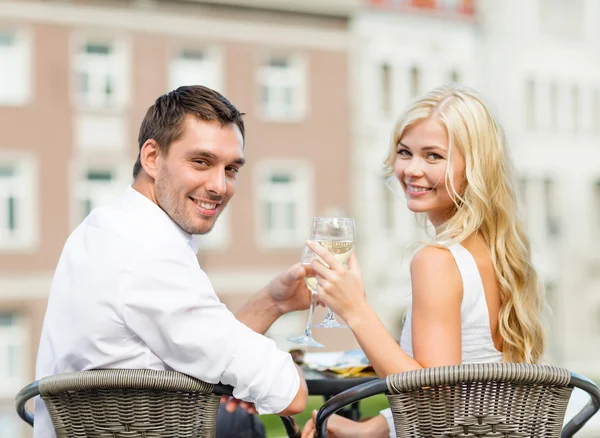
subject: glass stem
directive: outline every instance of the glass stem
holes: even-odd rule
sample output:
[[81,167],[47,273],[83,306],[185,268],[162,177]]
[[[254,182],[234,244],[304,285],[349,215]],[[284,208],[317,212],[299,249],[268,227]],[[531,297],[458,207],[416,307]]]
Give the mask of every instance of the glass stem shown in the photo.
[[332,310],[328,308],[325,318],[325,321],[333,321],[335,320],[335,316]]
[[309,311],[307,324],[305,330],[305,336],[308,337],[312,337],[312,325],[313,319],[314,309],[316,302],[316,298],[317,294],[316,293],[311,291],[311,302],[309,307]]

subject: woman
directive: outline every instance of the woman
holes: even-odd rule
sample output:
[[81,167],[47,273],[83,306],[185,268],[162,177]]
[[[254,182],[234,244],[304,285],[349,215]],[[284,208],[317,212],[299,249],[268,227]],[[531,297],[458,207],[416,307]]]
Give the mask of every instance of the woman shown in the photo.
[[[388,156],[383,166],[389,175],[395,174],[404,190],[408,208],[415,213],[425,213],[435,230],[433,241],[418,250],[411,261],[412,306],[408,312],[399,347],[367,302],[357,259],[351,256],[348,268],[339,263],[323,248],[312,242],[306,243],[329,264],[330,268],[316,261],[313,266],[317,273],[319,298],[346,321],[379,377],[420,368],[470,363],[501,362],[537,363],[544,351],[545,341],[541,318],[544,301],[542,288],[532,264],[529,242],[518,219],[511,163],[500,127],[477,92],[463,86],[451,85],[435,89],[412,104],[396,124]],[[331,417],[328,423],[329,434],[334,437],[381,436],[395,435],[391,415],[388,410],[376,417],[360,424],[338,416]],[[305,426],[303,437],[312,436],[315,418]]]

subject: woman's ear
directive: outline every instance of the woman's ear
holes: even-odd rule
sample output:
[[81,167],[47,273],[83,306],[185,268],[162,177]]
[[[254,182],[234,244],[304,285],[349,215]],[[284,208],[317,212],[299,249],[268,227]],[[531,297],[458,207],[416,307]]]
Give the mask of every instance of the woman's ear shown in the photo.
[[154,179],[156,179],[158,171],[158,159],[160,155],[160,148],[158,143],[153,139],[148,139],[142,146],[140,153],[140,162],[144,170],[148,175]]

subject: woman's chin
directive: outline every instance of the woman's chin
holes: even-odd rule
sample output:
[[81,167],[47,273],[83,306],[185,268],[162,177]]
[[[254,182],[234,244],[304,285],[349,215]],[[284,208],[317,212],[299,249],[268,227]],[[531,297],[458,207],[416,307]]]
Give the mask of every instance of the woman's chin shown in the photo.
[[407,205],[408,208],[411,212],[416,213],[425,213],[431,210],[427,206],[423,204],[425,203],[420,202],[417,200],[408,200]]

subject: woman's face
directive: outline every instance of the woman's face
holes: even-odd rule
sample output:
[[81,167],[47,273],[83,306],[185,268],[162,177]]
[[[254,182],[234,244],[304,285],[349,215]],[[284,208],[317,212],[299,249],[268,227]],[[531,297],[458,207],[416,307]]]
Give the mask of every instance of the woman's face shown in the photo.
[[[432,119],[426,119],[405,130],[397,145],[397,156],[395,166],[395,173],[404,190],[407,197],[407,206],[412,212],[427,213],[429,219],[436,228],[450,218],[454,210],[455,206],[446,183],[446,170],[448,157],[449,143],[447,130],[439,121]],[[457,192],[461,193],[465,183],[465,160],[463,155],[454,147],[451,155],[454,168],[453,183]]]

